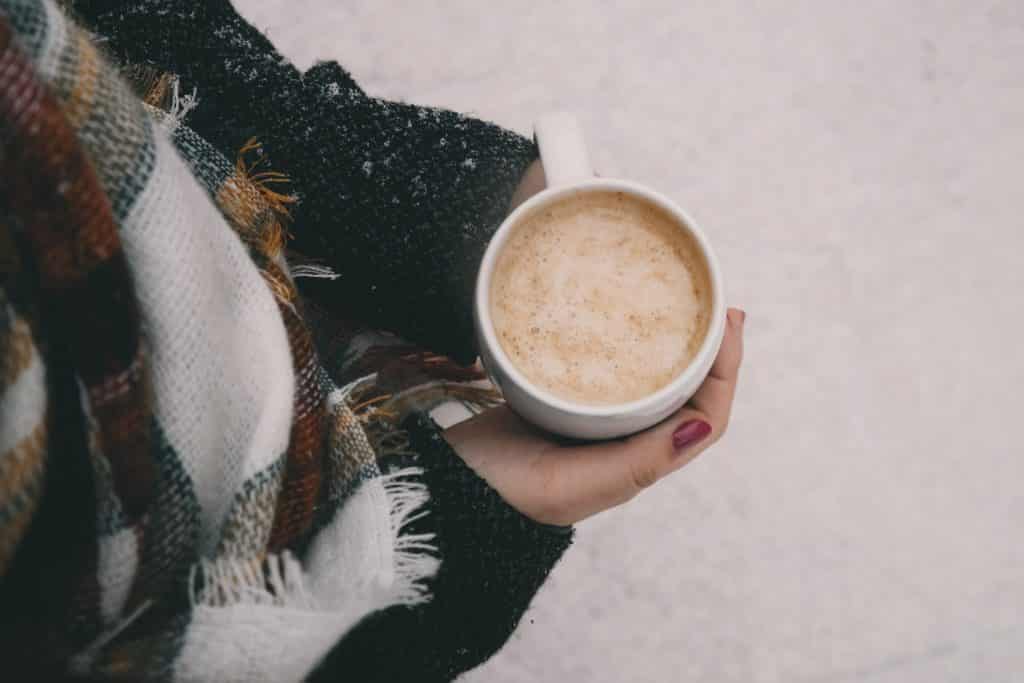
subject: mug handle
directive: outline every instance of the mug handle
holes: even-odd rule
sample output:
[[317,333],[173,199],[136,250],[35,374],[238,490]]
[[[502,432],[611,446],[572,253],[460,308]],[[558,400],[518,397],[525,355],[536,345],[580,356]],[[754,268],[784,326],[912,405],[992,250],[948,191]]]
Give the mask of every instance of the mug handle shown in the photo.
[[569,112],[553,112],[543,116],[536,121],[534,128],[534,136],[539,149],[541,161],[545,175],[547,187],[551,188],[569,185],[593,178],[594,174],[585,143],[582,129],[576,117]]

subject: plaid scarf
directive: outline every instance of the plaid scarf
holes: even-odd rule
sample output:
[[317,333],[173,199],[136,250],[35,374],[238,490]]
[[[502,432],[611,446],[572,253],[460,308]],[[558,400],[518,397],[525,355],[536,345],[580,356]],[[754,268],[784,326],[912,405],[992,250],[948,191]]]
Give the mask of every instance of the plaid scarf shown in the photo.
[[317,266],[289,267],[285,251],[289,196],[280,192],[287,179],[269,169],[252,141],[232,164],[180,121],[191,100],[179,96],[173,76],[149,74],[132,88],[51,0],[0,0],[0,243],[9,245],[0,295],[0,569],[5,595],[20,594],[25,609],[4,616],[4,648],[30,662],[47,660],[59,671],[98,677],[257,681],[300,680],[363,616],[386,607],[427,600],[421,582],[438,568],[429,537],[402,532],[428,495],[413,468],[382,476],[378,458],[408,448],[396,424],[409,412],[455,398],[476,406],[493,402],[494,396],[461,383],[481,377],[396,339],[331,317],[298,299],[294,277],[331,275]]

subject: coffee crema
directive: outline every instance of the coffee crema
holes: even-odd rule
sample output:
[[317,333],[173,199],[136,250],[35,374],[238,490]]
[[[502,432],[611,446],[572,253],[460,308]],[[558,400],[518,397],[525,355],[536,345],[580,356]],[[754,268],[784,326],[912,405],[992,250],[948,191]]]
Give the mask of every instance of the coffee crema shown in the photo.
[[564,400],[583,405],[613,405],[633,401],[652,394],[678,377],[695,357],[707,333],[712,302],[709,270],[698,245],[672,215],[655,205],[622,192],[594,191],[581,193],[536,210],[516,224],[497,259],[490,286],[490,311],[496,335],[507,357],[530,382]]

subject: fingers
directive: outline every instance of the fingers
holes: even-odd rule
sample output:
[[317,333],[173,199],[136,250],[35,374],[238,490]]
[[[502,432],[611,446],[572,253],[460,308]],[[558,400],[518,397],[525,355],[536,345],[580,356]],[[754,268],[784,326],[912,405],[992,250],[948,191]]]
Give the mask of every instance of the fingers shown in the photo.
[[745,313],[737,309],[730,309],[727,314],[726,330],[721,347],[708,377],[690,401],[690,406],[707,415],[716,431],[716,438],[720,436],[728,424],[743,354],[743,328]]
[[727,321],[726,334],[719,352],[709,374],[716,378],[735,381],[742,361],[742,332],[746,314],[743,310],[731,307],[727,312]]
[[571,504],[582,518],[627,501],[668,474],[684,466],[720,438],[727,427],[742,357],[742,333],[744,316],[740,310],[729,309],[725,336],[711,373],[688,405],[657,426],[624,440],[569,448],[558,454],[558,469],[575,479],[571,486],[560,487],[575,498]]

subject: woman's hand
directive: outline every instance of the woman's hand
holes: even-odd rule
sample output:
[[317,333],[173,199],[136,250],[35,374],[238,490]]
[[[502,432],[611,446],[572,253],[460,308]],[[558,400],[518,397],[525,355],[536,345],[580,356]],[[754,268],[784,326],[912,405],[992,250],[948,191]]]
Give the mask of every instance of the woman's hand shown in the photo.
[[527,423],[503,405],[449,428],[444,435],[455,451],[511,505],[537,522],[565,526],[626,502],[662,478],[687,464],[721,437],[728,424],[742,356],[742,337],[745,312],[730,308],[722,347],[707,379],[687,405],[670,418],[648,430],[621,440],[581,445],[565,445]]
[[509,208],[510,212],[534,195],[546,188],[546,180],[542,164],[539,159],[531,163],[527,168],[520,180],[511,200]]

